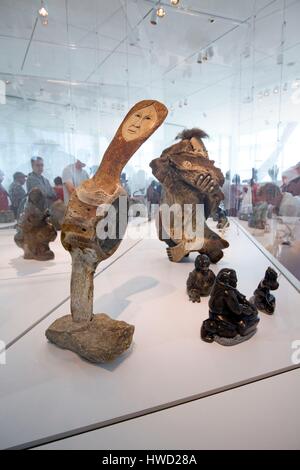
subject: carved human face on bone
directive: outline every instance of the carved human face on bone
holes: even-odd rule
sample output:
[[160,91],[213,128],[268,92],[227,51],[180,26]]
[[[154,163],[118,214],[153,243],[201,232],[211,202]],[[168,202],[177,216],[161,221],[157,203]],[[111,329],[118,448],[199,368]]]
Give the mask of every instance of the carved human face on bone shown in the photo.
[[131,141],[137,139],[143,138],[150,133],[151,129],[156,125],[158,117],[154,105],[151,105],[146,107],[139,109],[133,112],[125,121],[122,127],[122,135],[126,141]]

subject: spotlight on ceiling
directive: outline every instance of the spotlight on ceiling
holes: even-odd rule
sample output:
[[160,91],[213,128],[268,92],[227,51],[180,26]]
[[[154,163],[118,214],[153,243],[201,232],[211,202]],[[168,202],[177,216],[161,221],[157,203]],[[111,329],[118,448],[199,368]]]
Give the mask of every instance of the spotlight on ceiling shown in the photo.
[[170,0],[171,5],[173,6],[177,6],[178,5],[180,0]]
[[197,62],[198,64],[202,64],[203,62],[202,53],[200,52],[197,57]]
[[214,22],[215,24],[215,18],[210,18],[209,21],[209,23],[213,24]]
[[157,16],[156,11],[157,10],[153,9],[151,14],[150,23],[153,25],[157,25]]
[[39,10],[38,11],[39,16],[43,25],[48,25],[48,16],[49,14],[46,6],[43,0],[41,2],[41,6]]
[[277,86],[275,86],[273,90],[274,95],[275,94],[278,94],[279,92],[279,87]]
[[161,4],[158,4],[156,11],[156,15],[160,18],[163,18],[165,16],[166,12],[162,6]]

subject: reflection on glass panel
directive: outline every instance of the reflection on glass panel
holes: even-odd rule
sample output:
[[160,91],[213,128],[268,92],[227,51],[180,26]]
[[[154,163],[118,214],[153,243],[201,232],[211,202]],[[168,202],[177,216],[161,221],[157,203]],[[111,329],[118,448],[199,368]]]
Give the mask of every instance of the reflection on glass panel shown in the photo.
[[[300,2],[295,0],[256,0],[206,1],[186,0],[183,7],[173,8],[166,2],[164,18],[153,18],[154,0],[132,0],[101,2],[97,0],[53,0],[49,2],[47,20],[45,24],[38,13],[39,0],[2,0],[0,7],[0,166],[3,192],[8,191],[16,171],[28,175],[32,170],[31,158],[39,156],[43,158],[43,175],[54,188],[54,178],[63,177],[64,169],[79,160],[89,176],[93,175],[119,124],[132,104],[143,99],[153,98],[164,102],[170,111],[166,122],[137,152],[125,169],[123,177],[132,196],[145,194],[153,178],[149,162],[175,141],[176,135],[185,128],[200,127],[210,135],[206,145],[210,156],[227,176],[224,207],[298,278],[300,243],[297,212],[293,220],[286,220],[286,198],[294,198],[291,202],[296,208],[300,195],[298,180],[300,173],[298,166],[300,141],[300,32],[299,28]],[[279,192],[276,201],[261,191],[266,183],[273,183]]]

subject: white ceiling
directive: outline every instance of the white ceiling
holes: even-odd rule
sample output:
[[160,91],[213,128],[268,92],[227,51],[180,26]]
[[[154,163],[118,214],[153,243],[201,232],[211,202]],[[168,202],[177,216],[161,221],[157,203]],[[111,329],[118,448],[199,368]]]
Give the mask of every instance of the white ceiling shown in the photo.
[[[10,81],[6,88],[7,106],[0,106],[0,119],[6,120],[12,117],[19,123],[30,120],[31,126],[72,126],[70,115],[76,120],[77,129],[83,132],[97,132],[97,117],[111,116],[116,118],[123,115],[127,107],[137,100],[152,97],[164,101],[171,111],[167,122],[181,126],[198,125],[214,132],[230,132],[231,120],[238,106],[241,126],[245,125],[245,133],[254,113],[259,127],[278,119],[279,96],[272,93],[273,88],[287,82],[288,88],[281,103],[282,118],[295,119],[300,107],[290,107],[291,85],[296,78],[300,78],[300,33],[299,28],[300,0],[181,0],[179,9],[169,6],[169,0],[163,0],[167,15],[154,26],[150,24],[151,11],[156,2],[149,0],[48,0],[49,26],[43,26],[39,20],[34,28],[40,0],[0,0],[0,79]],[[214,58],[200,66],[197,62],[198,53],[211,44],[214,48]],[[284,4],[286,24],[283,49],[284,66],[277,65],[276,58],[280,49]],[[258,101],[258,93],[267,89],[271,94]],[[247,44],[250,48],[250,58],[243,57]],[[209,22],[210,16],[216,15],[214,24]],[[254,102],[250,97],[254,89]]]

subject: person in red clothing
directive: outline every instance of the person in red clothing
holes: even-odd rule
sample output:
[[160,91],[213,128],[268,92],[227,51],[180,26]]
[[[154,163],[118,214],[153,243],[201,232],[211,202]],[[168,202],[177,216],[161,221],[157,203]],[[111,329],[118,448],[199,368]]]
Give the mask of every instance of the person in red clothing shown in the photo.
[[8,194],[4,187],[3,187],[2,183],[4,179],[4,174],[0,169],[0,211],[8,211],[9,209],[9,203]]
[[54,180],[54,184],[55,184],[54,188],[53,188],[56,194],[58,200],[64,201],[63,185],[62,178],[59,176],[57,176]]

